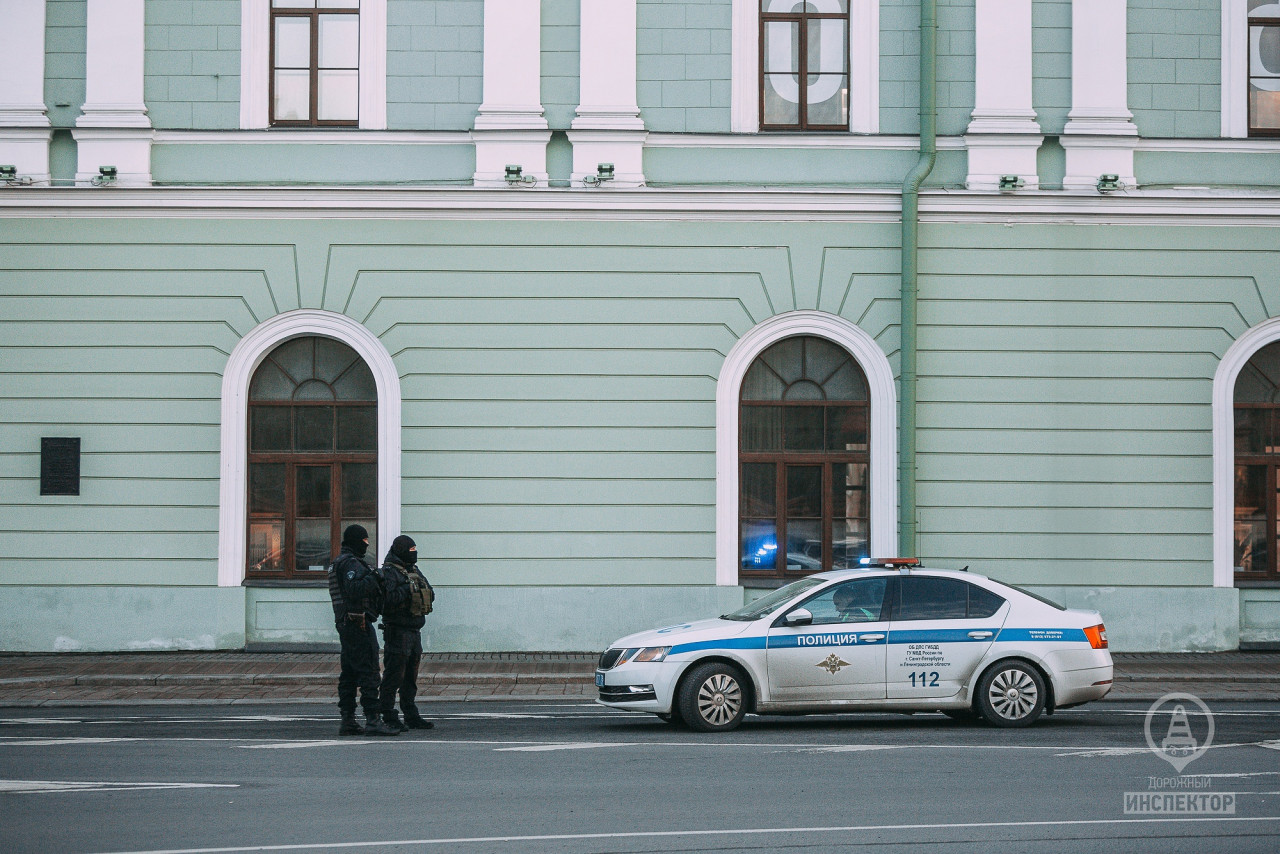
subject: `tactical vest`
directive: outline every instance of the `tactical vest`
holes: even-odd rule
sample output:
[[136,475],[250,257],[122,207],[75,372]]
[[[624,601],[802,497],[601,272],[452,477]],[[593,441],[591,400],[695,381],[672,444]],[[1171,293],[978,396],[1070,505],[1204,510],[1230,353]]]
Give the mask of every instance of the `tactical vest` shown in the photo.
[[419,573],[411,571],[407,573],[410,590],[410,597],[408,606],[409,612],[412,616],[424,616],[431,613],[434,599],[434,593],[432,588]]

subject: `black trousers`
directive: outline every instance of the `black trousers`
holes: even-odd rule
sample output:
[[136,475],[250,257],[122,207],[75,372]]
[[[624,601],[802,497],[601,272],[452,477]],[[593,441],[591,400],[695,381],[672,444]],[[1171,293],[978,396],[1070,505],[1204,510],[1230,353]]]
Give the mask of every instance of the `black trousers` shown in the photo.
[[366,715],[373,715],[379,711],[379,691],[378,642],[372,620],[367,620],[363,629],[355,621],[343,620],[338,622],[337,627],[341,643],[341,668],[338,685],[339,708],[344,713],[355,713],[357,689],[359,689],[361,705]]
[[421,633],[417,630],[386,626],[384,630],[383,673],[381,685],[381,709],[384,715],[394,711],[397,691],[400,697],[400,708],[407,720],[421,717],[415,703],[417,690],[416,681],[422,652]]

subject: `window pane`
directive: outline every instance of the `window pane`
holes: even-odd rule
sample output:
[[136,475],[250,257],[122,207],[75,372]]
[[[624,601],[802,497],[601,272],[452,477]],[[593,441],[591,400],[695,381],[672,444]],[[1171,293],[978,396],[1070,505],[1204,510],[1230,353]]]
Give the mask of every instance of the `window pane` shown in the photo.
[[376,383],[370,370],[363,361],[356,359],[336,380],[333,385],[336,394],[339,400],[377,401]]
[[290,408],[286,406],[251,406],[250,411],[250,451],[257,452],[287,451],[291,449],[290,424]]
[[867,464],[832,465],[833,492],[832,501],[832,515],[836,518],[862,518],[867,516]]
[[310,17],[281,16],[275,18],[275,50],[274,61],[276,69],[305,69],[310,67]]
[[811,19],[808,23],[808,36],[806,68],[810,75],[810,103],[813,103],[814,88],[812,82],[812,74],[843,75],[846,69],[847,50],[846,37],[846,19]]
[[767,21],[764,25],[764,70],[766,74],[785,73],[798,82],[799,60],[799,23],[792,21]]
[[784,448],[790,451],[822,451],[825,442],[823,406],[789,406],[784,408]]
[[273,7],[278,8],[314,8],[316,4],[315,0],[273,0]]
[[832,569],[849,568],[857,568],[861,559],[869,556],[869,545],[868,524],[866,518],[849,518],[847,519],[835,519],[832,523]]
[[319,0],[318,4],[320,8],[359,8],[359,0]]
[[741,565],[743,569],[753,570],[776,569],[777,539],[776,523],[772,520],[743,520],[740,527],[741,557]]
[[887,579],[881,577],[848,582],[829,588],[806,602],[803,606],[813,614],[813,624],[827,624],[878,621],[881,616]]
[[317,118],[322,121],[355,121],[358,117],[359,90],[358,81],[359,71],[322,71],[318,72],[318,89]]
[[333,389],[328,384],[318,380],[312,379],[303,382],[295,389],[293,397],[294,401],[330,401],[334,399]]
[[842,127],[848,124],[847,111],[848,90],[845,75],[825,74],[823,75],[810,75],[809,80],[806,122],[811,125],[826,125]]
[[827,432],[826,449],[830,451],[868,451],[867,426],[867,408],[863,406],[833,406],[826,409],[826,422]]
[[892,619],[896,620],[920,620],[961,619],[967,616],[967,583],[952,579],[921,576],[899,576],[899,598]]
[[983,619],[993,616],[1003,605],[1005,601],[1002,597],[983,588],[970,584],[968,588],[969,595],[968,600],[968,618]]
[[780,377],[761,359],[757,359],[749,369],[744,378],[741,393],[742,400],[763,401],[776,401],[782,399],[786,386]]
[[1234,410],[1235,418],[1235,454],[1261,454],[1266,452],[1271,432],[1270,426],[1274,410],[1264,408],[1238,407]]
[[742,465],[740,516],[776,516],[776,466],[772,463],[746,463]]
[[249,524],[247,564],[249,570],[255,572],[280,572],[284,570],[284,520],[251,520]]
[[376,451],[377,435],[377,406],[359,407],[337,407],[338,428],[337,445],[338,451]]
[[295,426],[295,449],[299,451],[331,451],[334,447],[334,407],[328,406],[294,406]]
[[787,519],[804,518],[820,518],[822,514],[822,466],[786,466],[787,486]]
[[287,375],[272,361],[268,360],[263,362],[256,370],[250,385],[249,396],[251,400],[263,400],[286,401],[291,399],[295,386],[294,380]]
[[343,463],[342,468],[342,512],[344,516],[377,517],[377,466],[372,463]]
[[296,525],[295,554],[295,567],[298,572],[324,572],[333,552],[331,537],[331,529],[332,523],[330,519],[298,519]]
[[326,383],[332,384],[355,362],[359,360],[358,355],[351,348],[340,342],[329,338],[315,338],[314,343],[314,376]]
[[359,64],[359,16],[347,14],[340,15],[320,15],[318,19],[318,67],[324,69],[356,69]]
[[822,525],[820,520],[787,520],[787,532],[786,569],[792,571],[818,572],[822,570],[823,551],[822,546]]
[[276,71],[275,82],[274,119],[282,121],[304,121],[310,119],[310,76],[308,71]]
[[1257,129],[1275,130],[1280,128],[1280,91],[1273,91],[1261,89],[1257,87],[1258,80],[1253,80],[1249,91],[1250,105],[1251,127]]
[[787,385],[803,378],[803,352],[805,347],[803,337],[791,337],[783,340],[771,346],[760,355],[759,359],[766,363],[781,379]]
[[296,473],[295,508],[297,517],[324,517],[327,521],[331,515],[331,483],[332,471],[330,466],[297,466]]
[[741,427],[741,450],[745,452],[776,451],[782,449],[782,408],[774,406],[743,406],[740,411]]
[[1259,572],[1268,570],[1266,518],[1267,514],[1267,466],[1235,466],[1235,522],[1234,529],[1235,551],[1235,567],[1237,571]]
[[1280,78],[1280,26],[1268,25],[1250,25],[1250,52],[1249,75],[1256,77],[1271,77]]
[[285,511],[285,484],[286,465],[278,463],[251,463],[249,467],[249,488],[248,513],[258,515],[284,516]]
[[271,352],[270,357],[276,363],[297,382],[315,378],[314,357],[316,338],[308,338],[293,339],[281,345]]
[[825,0],[825,2],[817,3],[813,0],[761,0],[761,12],[777,14],[800,13],[807,11],[819,11],[824,13],[835,12],[848,12],[848,0]]

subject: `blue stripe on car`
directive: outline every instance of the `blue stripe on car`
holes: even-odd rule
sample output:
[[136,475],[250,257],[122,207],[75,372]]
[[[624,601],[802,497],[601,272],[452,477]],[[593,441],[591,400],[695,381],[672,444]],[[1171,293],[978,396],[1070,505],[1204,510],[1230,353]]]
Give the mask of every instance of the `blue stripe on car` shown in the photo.
[[702,641],[673,645],[668,655],[674,655],[686,652],[714,649],[764,649],[766,645],[766,639],[762,637],[748,637],[728,639]]
[[674,645],[669,654],[676,655],[681,653],[715,649],[770,649],[890,644],[931,643],[1053,642],[1089,643],[1082,629],[1046,628],[1008,628],[1000,630],[994,637],[976,638],[968,636],[971,631],[986,631],[982,629],[944,629],[898,630],[887,632],[887,639],[861,640],[859,635],[883,633],[879,632],[815,632],[703,641]]

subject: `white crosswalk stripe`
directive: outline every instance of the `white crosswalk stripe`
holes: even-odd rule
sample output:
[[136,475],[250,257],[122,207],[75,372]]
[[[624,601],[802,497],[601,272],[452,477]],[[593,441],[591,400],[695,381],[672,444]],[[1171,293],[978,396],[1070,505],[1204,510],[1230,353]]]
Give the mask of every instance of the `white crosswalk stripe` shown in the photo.
[[153,782],[58,781],[40,780],[0,780],[0,793],[17,794],[122,791],[190,789],[215,788],[238,788],[240,784],[200,783],[172,782],[167,783]]

